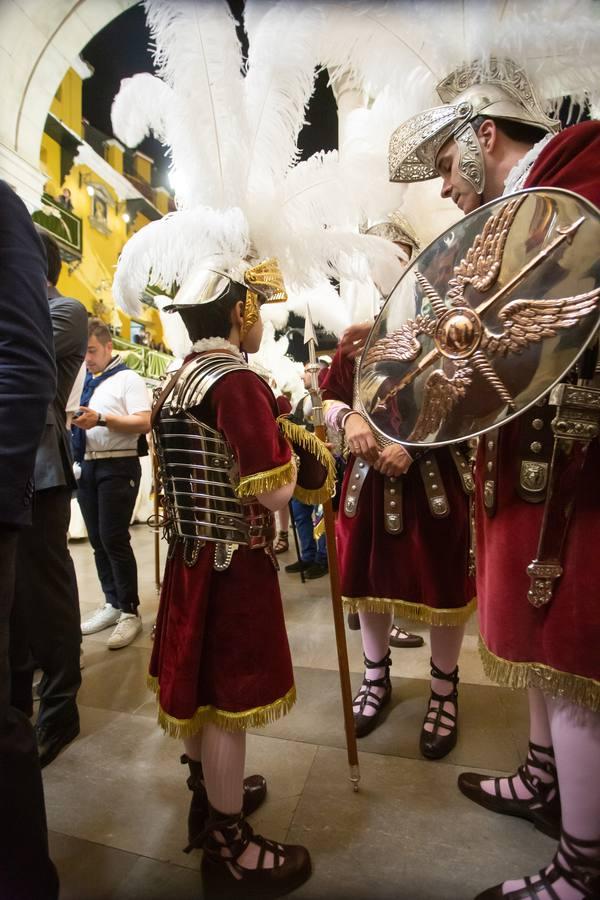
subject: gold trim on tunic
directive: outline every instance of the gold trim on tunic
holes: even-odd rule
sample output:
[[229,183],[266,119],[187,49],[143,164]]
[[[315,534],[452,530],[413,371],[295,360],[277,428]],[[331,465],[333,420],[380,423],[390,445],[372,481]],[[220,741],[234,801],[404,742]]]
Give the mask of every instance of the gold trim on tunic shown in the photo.
[[272,491],[292,482],[296,474],[295,464],[291,460],[282,465],[269,470],[241,477],[239,483],[235,489],[235,492],[238,497],[254,497],[259,494]]
[[190,737],[199,731],[202,727],[208,723],[214,724],[226,731],[233,732],[254,728],[263,727],[277,720],[289,712],[296,700],[296,689],[294,685],[284,696],[267,705],[239,712],[230,712],[218,709],[212,706],[204,706],[197,708],[192,717],[188,719],[179,719],[168,714],[160,705],[160,691],[158,677],[147,675],[147,686],[157,695],[158,713],[158,723],[170,737],[179,738]]
[[600,712],[600,682],[593,679],[565,672],[537,662],[515,662],[498,657],[489,650],[480,635],[479,650],[486,676],[498,684],[515,689],[537,688],[555,697],[560,697],[579,705],[587,707],[596,712]]
[[347,612],[360,612],[393,613],[393,615],[424,623],[433,626],[458,626],[466,623],[477,607],[477,600],[474,596],[464,607],[456,608],[432,608],[423,603],[417,603],[396,599],[366,596],[360,597],[351,597],[343,596],[344,607]]

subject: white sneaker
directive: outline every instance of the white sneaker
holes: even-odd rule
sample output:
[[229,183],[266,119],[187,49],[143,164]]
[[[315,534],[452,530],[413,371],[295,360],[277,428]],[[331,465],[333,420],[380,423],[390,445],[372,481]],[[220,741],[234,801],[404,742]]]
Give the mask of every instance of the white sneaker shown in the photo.
[[108,640],[108,645],[109,649],[119,649],[128,645],[135,639],[142,629],[142,621],[140,616],[133,614],[121,613],[119,620],[113,632]]
[[114,625],[118,622],[121,615],[121,611],[114,608],[111,604],[107,603],[101,607],[88,619],[81,624],[81,631],[83,635],[92,634],[98,632]]

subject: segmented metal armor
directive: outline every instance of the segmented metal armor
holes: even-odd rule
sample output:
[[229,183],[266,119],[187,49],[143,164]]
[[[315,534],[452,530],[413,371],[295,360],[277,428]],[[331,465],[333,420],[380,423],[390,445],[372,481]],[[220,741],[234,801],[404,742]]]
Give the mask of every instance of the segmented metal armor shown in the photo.
[[163,492],[164,526],[170,542],[179,539],[186,543],[185,561],[193,565],[204,542],[213,542],[223,546],[215,547],[215,569],[227,568],[236,547],[241,544],[256,549],[268,547],[275,536],[274,516],[254,498],[237,498],[235,488],[239,482],[239,473],[235,454],[222,434],[198,418],[198,409],[210,389],[226,374],[248,368],[243,361],[223,352],[198,357],[186,367],[163,404],[153,426],[153,431]]

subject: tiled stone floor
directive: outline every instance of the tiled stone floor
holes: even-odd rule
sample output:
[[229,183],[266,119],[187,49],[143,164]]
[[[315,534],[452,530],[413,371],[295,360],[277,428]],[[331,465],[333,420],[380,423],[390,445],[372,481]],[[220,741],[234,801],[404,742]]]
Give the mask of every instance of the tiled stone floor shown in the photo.
[[[526,713],[523,696],[490,685],[483,675],[477,653],[476,623],[470,622],[461,660],[461,734],[457,748],[443,762],[425,762],[418,753],[418,735],[427,696],[428,648],[393,651],[394,700],[384,725],[359,743],[362,779],[359,794],[350,790],[344,744],[328,583],[325,578],[302,585],[298,576],[280,576],[297,680],[298,702],[289,717],[248,738],[248,771],[261,771],[269,781],[268,801],[254,817],[255,828],[269,837],[303,843],[310,848],[315,869],[312,879],[292,896],[309,900],[465,900],[504,878],[535,871],[552,856],[553,844],[527,823],[493,815],[465,800],[455,787],[458,773],[465,769],[511,772],[525,753]],[[153,538],[143,525],[132,530],[139,569],[144,633],[132,646],[112,653],[105,647],[110,630],[84,638],[85,666],[80,697],[82,735],[43,772],[53,857],[61,874],[62,900],[195,900],[202,897],[198,853],[183,854],[188,798],[184,769],[179,763],[180,746],[156,727],[154,701],[145,686],[151,627],[159,604],[154,585]],[[102,602],[88,543],[71,544],[77,571],[83,616]],[[353,682],[359,684],[362,660],[359,633],[347,633]]]

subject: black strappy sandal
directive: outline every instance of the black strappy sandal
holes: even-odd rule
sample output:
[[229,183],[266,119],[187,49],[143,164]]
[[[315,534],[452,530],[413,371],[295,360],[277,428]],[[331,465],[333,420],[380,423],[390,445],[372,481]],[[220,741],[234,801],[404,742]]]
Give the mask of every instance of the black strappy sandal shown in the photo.
[[501,884],[480,893],[474,900],[538,900],[542,892],[553,900],[559,900],[559,896],[552,886],[561,878],[575,889],[582,892],[584,900],[597,900],[600,896],[600,841],[583,841],[574,838],[563,831],[557,852],[549,868],[539,872],[539,880],[534,880],[530,877],[524,877],[525,887],[507,893],[503,893]]
[[[431,689],[428,711],[425,716],[420,738],[420,750],[423,756],[429,759],[440,759],[446,756],[456,745],[458,734],[457,720],[458,714],[458,694],[457,687],[459,682],[458,671],[458,666],[450,673],[444,673],[437,667],[431,658],[431,677],[452,683],[454,687],[451,693],[447,695],[441,695]],[[445,710],[446,703],[453,703],[455,707],[454,713]],[[440,735],[440,729],[446,729],[449,733],[445,735]],[[431,705],[432,700],[437,701],[438,705],[435,709]],[[433,727],[431,731],[424,729],[428,723]]]
[[[458,787],[464,795],[474,802],[485,808],[501,814],[516,816],[531,821],[539,831],[557,840],[560,836],[561,822],[561,809],[556,770],[554,763],[540,759],[538,755],[542,753],[549,757],[555,758],[553,748],[530,743],[526,763],[519,767],[516,774],[508,777],[509,789],[512,797],[506,798],[501,795],[500,783],[503,779],[467,772],[460,775],[458,779]],[[513,785],[513,780],[519,777],[532,796],[520,799]],[[546,773],[552,777],[552,781],[546,782],[530,772],[534,768]],[[481,788],[481,781],[494,780],[494,795]]]
[[[370,679],[366,677],[366,672],[358,693],[353,701],[353,706],[359,705],[358,711],[353,711],[356,738],[365,736],[375,729],[381,718],[382,712],[389,702],[391,698],[392,687],[389,672],[391,664],[391,655],[389,649],[387,655],[379,662],[374,662],[364,657],[365,669],[385,668],[385,675],[377,679]],[[364,710],[368,705],[377,711],[371,716],[364,715]],[[375,687],[381,687],[385,689],[381,698],[371,689]]]
[[[241,814],[225,815],[211,808],[209,825],[187,850],[203,848],[203,855],[201,867],[206,897],[279,897],[295,889],[309,878],[312,870],[310,856],[306,848],[298,845],[287,845],[272,841],[254,833],[251,827]],[[260,849],[257,868],[248,869],[237,861],[251,843],[258,845]],[[274,864],[272,868],[264,868],[265,855],[269,852],[273,854]]]
[[[188,765],[190,774],[187,780],[187,786],[192,793],[192,797],[188,817],[188,841],[191,845],[198,835],[204,832],[207,826],[209,814],[209,801],[204,783],[202,766],[200,762],[191,759],[184,754],[180,759],[181,763]],[[243,815],[247,817],[259,808],[265,800],[267,789],[267,783],[264,777],[260,775],[253,775],[244,779],[243,792]]]

